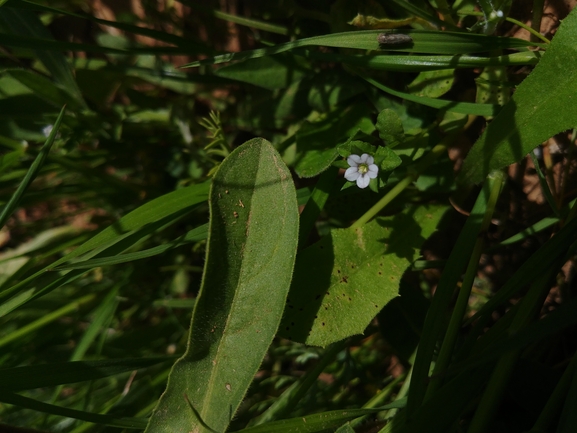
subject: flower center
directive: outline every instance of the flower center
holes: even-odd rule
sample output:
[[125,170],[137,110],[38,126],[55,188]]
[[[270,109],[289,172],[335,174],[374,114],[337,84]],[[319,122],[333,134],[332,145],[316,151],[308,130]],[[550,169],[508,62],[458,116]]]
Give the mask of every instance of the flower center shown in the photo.
[[362,163],[358,165],[358,172],[362,175],[366,174],[367,173],[369,169],[368,164]]

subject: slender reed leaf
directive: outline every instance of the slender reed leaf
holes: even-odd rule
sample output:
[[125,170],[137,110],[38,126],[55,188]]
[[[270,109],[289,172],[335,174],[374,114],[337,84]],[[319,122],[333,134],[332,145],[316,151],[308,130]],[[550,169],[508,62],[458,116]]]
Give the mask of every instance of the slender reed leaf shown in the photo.
[[45,403],[10,392],[0,391],[0,400],[4,403],[10,404],[33,410],[94,423],[115,427],[142,430],[146,425],[147,420],[142,418],[120,418],[109,415],[105,415],[65,408],[63,407]]
[[174,359],[174,357],[157,357],[153,358],[116,359],[93,361],[76,361],[0,369],[0,382],[2,391],[14,392],[32,389],[106,378],[111,376],[144,368]]
[[[535,44],[514,38],[505,38],[467,33],[440,32],[413,30],[409,31],[395,31],[395,33],[409,34],[414,42],[408,46],[389,46],[387,50],[429,54],[468,54],[508,48],[521,48]],[[268,48],[259,49],[237,53],[230,53],[190,63],[183,67],[195,67],[208,64],[216,64],[238,60],[247,60],[280,53],[301,47],[314,46],[326,46],[338,48],[348,48],[378,51],[382,49],[377,41],[377,37],[384,30],[366,30],[331,34],[302,39]]]
[[29,9],[43,12],[47,12],[59,15],[64,15],[84,19],[103,25],[116,28],[131,33],[141,35],[157,40],[185,47],[189,50],[194,50],[199,53],[210,54],[214,51],[206,45],[198,41],[194,41],[168,32],[159,31],[122,22],[100,19],[88,14],[80,14],[60,9],[39,4],[25,0],[10,0],[9,6],[13,8]]
[[32,164],[21,183],[6,205],[5,205],[0,214],[0,228],[4,226],[9,218],[17,207],[27,189],[38,174],[43,165],[46,158],[53,144],[61,124],[65,111],[65,107],[63,107],[60,112],[48,137],[45,143],[40,150],[38,155]]
[[[301,55],[312,60],[331,62],[337,62],[353,66],[364,67],[377,70],[384,70],[402,72],[416,72],[447,69],[456,69],[492,66],[536,65],[542,56],[541,52],[522,52],[499,56],[487,57],[464,55],[443,56],[439,55],[422,56],[416,55],[392,55],[384,54],[362,55],[350,55],[312,51],[307,51]],[[294,54],[301,54],[300,51]]]
[[[22,38],[40,40],[44,40],[47,44],[54,43],[59,43],[53,39],[50,33],[44,26],[37,15],[30,11],[20,10],[16,10],[9,7],[4,7],[0,9],[0,28],[3,27],[5,31],[0,34],[0,43],[4,44],[3,40],[18,40]],[[87,107],[75,79],[70,66],[64,54],[59,52],[45,51],[40,45],[32,44],[27,47],[33,49],[36,56],[43,64],[50,73],[53,79],[65,89],[70,96],[74,98],[77,105],[83,107]]]
[[385,410],[396,408],[403,408],[406,403],[406,399],[400,399],[392,403],[381,407],[370,409],[346,409],[320,413],[316,414],[272,422],[239,430],[238,433],[270,433],[323,432],[330,431],[337,428],[345,422],[355,418]]
[[420,96],[394,90],[370,78],[360,74],[365,80],[374,86],[383,91],[394,96],[424,105],[439,109],[458,113],[469,114],[484,116],[493,116],[500,110],[500,106],[493,104],[467,103],[463,102],[456,102]]

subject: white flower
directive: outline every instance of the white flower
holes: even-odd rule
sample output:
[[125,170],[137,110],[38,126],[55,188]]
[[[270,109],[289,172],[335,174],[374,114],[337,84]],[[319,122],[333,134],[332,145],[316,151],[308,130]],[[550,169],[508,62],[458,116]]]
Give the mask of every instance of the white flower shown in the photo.
[[48,137],[52,131],[53,127],[53,125],[48,125],[43,128],[42,127],[42,132],[45,137]]
[[371,179],[377,177],[378,171],[378,166],[374,162],[374,158],[368,154],[365,153],[360,156],[353,154],[348,157],[347,161],[350,167],[346,171],[344,177],[350,182],[356,181],[359,188],[366,188],[369,184]]

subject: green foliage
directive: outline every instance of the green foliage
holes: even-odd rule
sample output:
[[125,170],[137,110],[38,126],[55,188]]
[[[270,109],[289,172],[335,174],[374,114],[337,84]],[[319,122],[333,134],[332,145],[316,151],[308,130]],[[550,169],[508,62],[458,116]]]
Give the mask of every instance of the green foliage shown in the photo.
[[[573,282],[577,235],[575,169],[577,129],[574,104],[576,12],[552,17],[563,23],[550,41],[538,32],[542,2],[533,1],[534,17],[525,17],[507,1],[392,0],[362,4],[349,0],[307,5],[303,2],[232,2],[227,13],[206,2],[104,2],[0,0],[0,383],[0,417],[7,428],[65,432],[354,432],[575,432],[575,333],[577,299]],[[510,37],[507,21],[528,31],[535,41]],[[401,44],[379,43],[380,34],[403,39]],[[501,168],[521,160],[506,173]]]
[[334,230],[317,243],[300,252],[297,259],[292,285],[287,300],[287,308],[279,329],[280,336],[308,344],[324,346],[353,335],[362,333],[378,311],[398,294],[399,281],[407,267],[416,259],[422,242],[434,231],[445,208],[433,208],[417,207],[390,218],[377,218],[362,228]]
[[[207,255],[202,287],[194,309],[187,352],[178,360],[170,374],[167,389],[155,410],[146,431],[151,432],[185,432],[208,425],[214,431],[223,431],[227,427],[241,402],[275,334],[281,317],[290,283],[298,236],[298,225],[296,195],[290,174],[277,152],[264,139],[254,139],[237,148],[223,163],[214,178],[210,196],[211,218]],[[191,410],[187,409],[183,395],[190,402]]]
[[461,176],[464,181],[478,183],[492,170],[503,167],[521,159],[531,150],[553,135],[576,126],[575,120],[577,113],[572,99],[577,81],[574,76],[577,66],[575,56],[571,55],[574,49],[574,42],[577,35],[577,14],[574,10],[563,22],[541,62],[530,75],[517,89],[513,96],[475,144],[468,156]]

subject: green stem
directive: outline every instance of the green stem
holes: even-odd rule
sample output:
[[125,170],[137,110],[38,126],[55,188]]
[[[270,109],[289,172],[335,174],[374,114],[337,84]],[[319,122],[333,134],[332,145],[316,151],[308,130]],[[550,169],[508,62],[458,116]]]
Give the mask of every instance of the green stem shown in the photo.
[[[407,377],[395,399],[395,401],[399,400],[405,397],[409,391],[410,385],[413,370],[412,366],[407,375]],[[380,413],[378,418],[386,420],[394,418],[399,411],[399,409],[393,409],[387,410],[383,417]]]
[[535,42],[536,40],[536,36],[541,36],[540,33],[541,22],[543,14],[544,0],[533,0],[533,14],[532,18],[531,27],[534,32],[535,33],[531,32],[532,35],[531,40]]
[[[524,29],[529,32],[533,36],[541,40],[548,44],[550,44],[551,41],[537,31],[523,23],[513,18],[507,17],[506,16],[505,20],[514,24]],[[483,12],[466,11],[468,12],[459,13],[459,15],[468,16],[484,16]]]
[[[367,409],[376,407],[383,406],[393,393],[398,383],[406,378],[406,374],[401,374],[377,394],[370,399],[363,407]],[[354,428],[360,426],[364,421],[370,417],[370,415],[366,415],[355,419],[350,422],[350,426]]]
[[[425,401],[429,399],[440,386],[443,382],[443,373],[447,368],[450,362],[455,345],[468,304],[469,298],[475,278],[477,274],[477,269],[480,257],[483,251],[484,243],[482,236],[478,236],[460,289],[457,301],[450,320],[446,334],[441,347],[425,397]],[[490,175],[490,195],[484,215],[482,223],[479,229],[479,235],[482,235],[488,228],[492,218],[498,198],[502,188],[504,177],[503,172],[499,170]]]
[[351,228],[358,228],[365,224],[375,216],[387,205],[410,185],[414,181],[418,178],[420,174],[434,162],[440,155],[446,151],[446,144],[447,138],[434,147],[429,154],[417,161],[414,165],[409,168],[408,173],[410,173],[386,194],[372,207],[354,223],[351,226]]
[[551,42],[551,41],[537,31],[523,23],[515,19],[507,17],[506,20],[526,30],[530,33],[532,37],[531,41],[537,42],[537,38],[543,41],[548,44],[552,43]]

